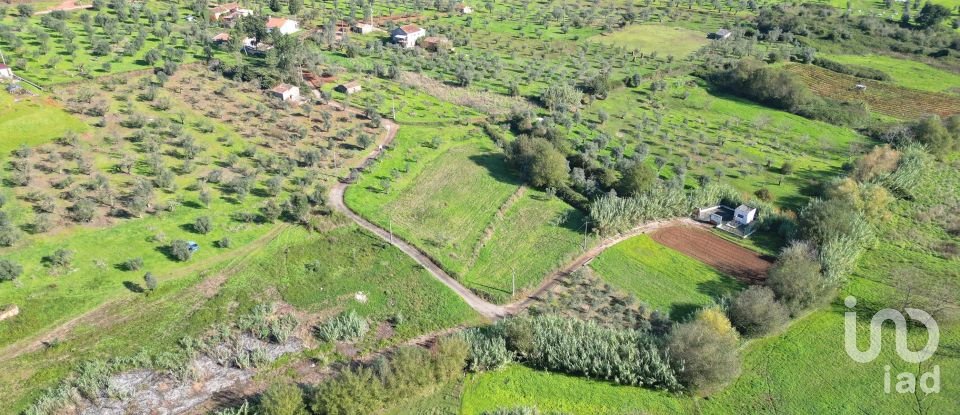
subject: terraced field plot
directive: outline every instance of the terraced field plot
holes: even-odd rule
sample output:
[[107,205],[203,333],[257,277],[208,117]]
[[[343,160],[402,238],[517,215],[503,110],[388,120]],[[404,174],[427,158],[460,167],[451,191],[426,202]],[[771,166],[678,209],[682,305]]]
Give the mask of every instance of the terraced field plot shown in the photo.
[[[795,74],[818,95],[839,100],[861,100],[867,103],[871,111],[902,119],[913,119],[928,115],[935,114],[944,117],[960,113],[960,97],[949,94],[922,91],[901,87],[878,81],[862,79],[838,73],[812,65],[795,64],[787,67],[789,71]],[[857,91],[856,84],[866,85],[866,90]]]
[[601,34],[588,39],[601,43],[625,48],[629,50],[637,49],[643,53],[655,53],[665,56],[669,55],[678,58],[686,56],[709,43],[706,33],[683,28],[663,25],[652,24],[648,25],[633,25],[609,34]]
[[[443,128],[401,125],[393,150],[346,192],[347,204],[365,217],[421,248],[451,274],[476,291],[496,302],[507,302],[511,297],[514,271],[517,278],[517,295],[538,285],[542,278],[581,248],[582,214],[558,199],[548,199],[543,192],[521,188],[519,178],[507,165],[503,154],[475,127],[452,126]],[[458,137],[433,150],[427,143],[430,138],[442,131],[448,137]],[[387,192],[383,187],[386,181],[390,183]]]
[[631,294],[651,307],[668,313],[675,320],[680,319],[700,307],[714,302],[722,297],[732,295],[744,286],[740,282],[698,261],[659,243],[648,235],[642,235],[620,243],[609,249],[590,263],[590,267],[605,281],[618,288]]

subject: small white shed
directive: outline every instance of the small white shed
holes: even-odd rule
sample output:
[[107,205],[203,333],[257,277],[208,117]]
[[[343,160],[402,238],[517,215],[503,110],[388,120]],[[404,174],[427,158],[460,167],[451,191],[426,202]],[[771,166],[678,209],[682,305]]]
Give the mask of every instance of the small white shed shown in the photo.
[[756,213],[758,209],[744,205],[740,205],[735,209],[734,220],[736,222],[745,225],[751,223],[755,218]]

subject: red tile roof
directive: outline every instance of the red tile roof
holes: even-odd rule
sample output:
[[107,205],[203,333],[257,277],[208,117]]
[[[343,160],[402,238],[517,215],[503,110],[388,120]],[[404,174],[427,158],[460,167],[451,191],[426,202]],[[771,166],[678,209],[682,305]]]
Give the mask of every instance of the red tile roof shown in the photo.
[[266,25],[267,28],[278,28],[284,25],[284,23],[288,20],[285,18],[279,18],[269,17],[267,22]]
[[294,85],[287,84],[285,83],[281,83],[272,88],[271,91],[280,94],[282,94],[288,91],[293,88],[294,88]]
[[404,32],[408,34],[414,33],[419,31],[422,29],[418,26],[413,24],[408,24],[410,25],[405,25],[400,27],[400,29]]

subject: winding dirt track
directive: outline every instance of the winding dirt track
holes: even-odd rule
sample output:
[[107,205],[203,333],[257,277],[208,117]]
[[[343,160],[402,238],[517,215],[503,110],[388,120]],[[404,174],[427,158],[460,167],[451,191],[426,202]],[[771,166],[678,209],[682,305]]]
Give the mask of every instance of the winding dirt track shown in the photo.
[[[493,304],[481,298],[448,274],[425,253],[416,247],[375,224],[366,220],[347,206],[344,200],[344,195],[349,184],[341,182],[332,188],[329,199],[332,207],[352,220],[361,227],[373,233],[402,251],[422,266],[435,278],[455,292],[471,307],[480,314],[488,318],[497,319],[517,313],[529,306],[553,287],[561,277],[570,274],[591,261],[609,247],[632,237],[666,227],[681,225],[701,226],[692,220],[686,218],[646,223],[624,233],[607,238],[597,245],[589,249],[561,268],[548,275],[540,285],[527,296],[512,303],[504,305]],[[382,120],[386,132],[378,142],[374,150],[366,157],[358,161],[357,165],[363,165],[367,160],[377,158],[386,146],[392,143],[398,131],[398,125],[390,120]],[[346,110],[355,114],[362,114],[359,110],[352,108]]]

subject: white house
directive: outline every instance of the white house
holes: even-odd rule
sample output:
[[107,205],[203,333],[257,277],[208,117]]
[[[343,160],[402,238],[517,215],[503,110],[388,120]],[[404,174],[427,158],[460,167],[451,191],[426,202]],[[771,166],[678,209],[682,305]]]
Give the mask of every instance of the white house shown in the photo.
[[300,99],[299,87],[289,84],[281,83],[276,86],[269,91],[271,95],[284,101],[295,101]]
[[473,13],[473,9],[470,6],[463,3],[460,3],[455,6],[455,10],[462,14],[469,14]]
[[292,34],[299,31],[299,26],[297,21],[290,19],[269,17],[266,24],[266,28],[268,33],[275,30],[284,35]]
[[13,73],[11,68],[5,64],[0,63],[0,78],[7,79],[13,78]]
[[418,39],[426,35],[426,30],[416,25],[411,24],[399,27],[391,31],[391,37],[394,43],[398,44],[405,48],[414,48]]
[[745,205],[740,205],[735,209],[734,216],[734,222],[744,225],[751,223],[755,218],[757,210],[756,208],[752,208]]

